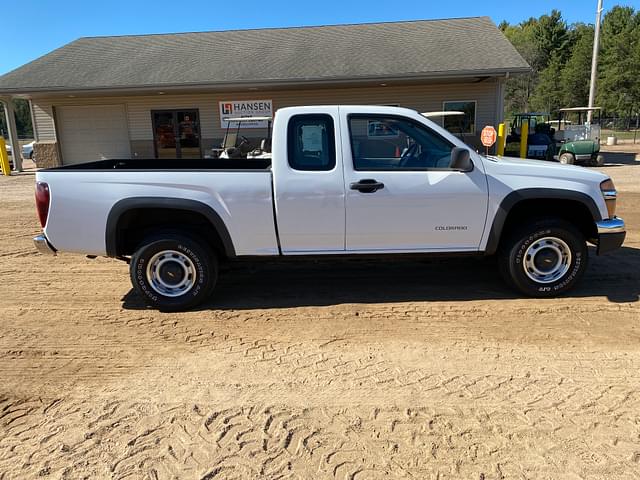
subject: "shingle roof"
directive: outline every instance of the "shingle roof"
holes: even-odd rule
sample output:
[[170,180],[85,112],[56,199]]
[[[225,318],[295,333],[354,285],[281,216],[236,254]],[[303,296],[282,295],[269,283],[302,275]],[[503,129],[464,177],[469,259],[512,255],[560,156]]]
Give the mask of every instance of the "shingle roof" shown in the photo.
[[488,17],[310,27],[261,29],[171,34],[81,38],[0,77],[0,92],[10,93],[63,90],[106,89],[200,85],[213,86],[226,84],[348,80],[411,77],[421,78],[462,75],[485,75],[527,71],[530,67]]

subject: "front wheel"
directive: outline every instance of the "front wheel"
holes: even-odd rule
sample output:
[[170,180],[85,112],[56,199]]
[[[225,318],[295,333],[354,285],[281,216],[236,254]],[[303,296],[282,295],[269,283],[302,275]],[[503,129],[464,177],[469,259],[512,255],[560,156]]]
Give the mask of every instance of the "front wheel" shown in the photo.
[[575,163],[575,159],[574,155],[568,152],[563,152],[559,157],[559,162],[562,164],[569,164],[571,165]]
[[163,311],[182,311],[193,307],[205,300],[212,292],[217,280],[218,268],[216,257],[206,243],[199,239],[171,233],[153,235],[145,239],[132,256],[130,267],[130,274],[133,287],[148,305]]
[[553,297],[571,289],[578,281],[586,269],[588,258],[586,242],[582,234],[571,224],[563,220],[550,218],[540,220],[514,231],[504,243],[500,252],[500,269],[505,281],[527,295],[537,297]]

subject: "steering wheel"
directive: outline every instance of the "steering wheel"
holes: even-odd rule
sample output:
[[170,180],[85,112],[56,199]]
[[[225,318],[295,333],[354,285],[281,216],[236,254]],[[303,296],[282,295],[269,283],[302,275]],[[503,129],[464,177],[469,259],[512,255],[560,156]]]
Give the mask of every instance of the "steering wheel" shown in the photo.
[[403,166],[407,163],[409,159],[413,157],[417,149],[418,145],[417,143],[413,143],[412,145],[407,148],[400,158],[399,165]]
[[240,144],[241,145],[245,144],[249,144],[250,142],[248,138],[244,136],[240,135],[242,136],[239,137],[241,141]]

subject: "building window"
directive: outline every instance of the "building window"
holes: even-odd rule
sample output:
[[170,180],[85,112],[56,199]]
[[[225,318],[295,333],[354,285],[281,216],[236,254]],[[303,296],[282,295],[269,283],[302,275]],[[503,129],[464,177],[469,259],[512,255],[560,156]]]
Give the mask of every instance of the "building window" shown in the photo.
[[156,158],[202,158],[201,152],[200,137],[199,110],[195,109],[187,110],[164,110],[151,112],[152,119],[155,149],[155,154]]
[[325,171],[332,170],[336,164],[336,153],[333,118],[325,114],[305,114],[293,116],[289,121],[288,128],[288,162],[293,169],[304,171]]
[[445,101],[443,104],[443,111],[456,111],[463,112],[464,115],[455,116],[453,115],[443,117],[443,127],[453,134],[476,134],[476,101]]
[[349,126],[354,168],[358,171],[390,171],[448,169],[450,165],[452,144],[438,134],[424,126],[408,118],[397,116],[371,115],[349,115]]

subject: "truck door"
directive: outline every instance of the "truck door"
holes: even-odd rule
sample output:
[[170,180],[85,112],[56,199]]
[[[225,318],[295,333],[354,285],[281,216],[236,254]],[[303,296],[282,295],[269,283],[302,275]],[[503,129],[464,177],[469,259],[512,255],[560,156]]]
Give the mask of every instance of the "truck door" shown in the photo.
[[478,161],[471,172],[454,171],[449,168],[453,143],[415,118],[383,114],[350,113],[341,108],[345,177],[346,205],[346,252],[405,252],[476,251],[479,247],[487,216],[488,191],[482,164]]
[[345,252],[345,204],[344,177],[339,133],[336,129],[339,124],[338,107],[307,107],[302,114],[300,109],[282,109],[277,112],[273,143],[273,170],[276,217],[281,251],[285,254],[321,254]]

